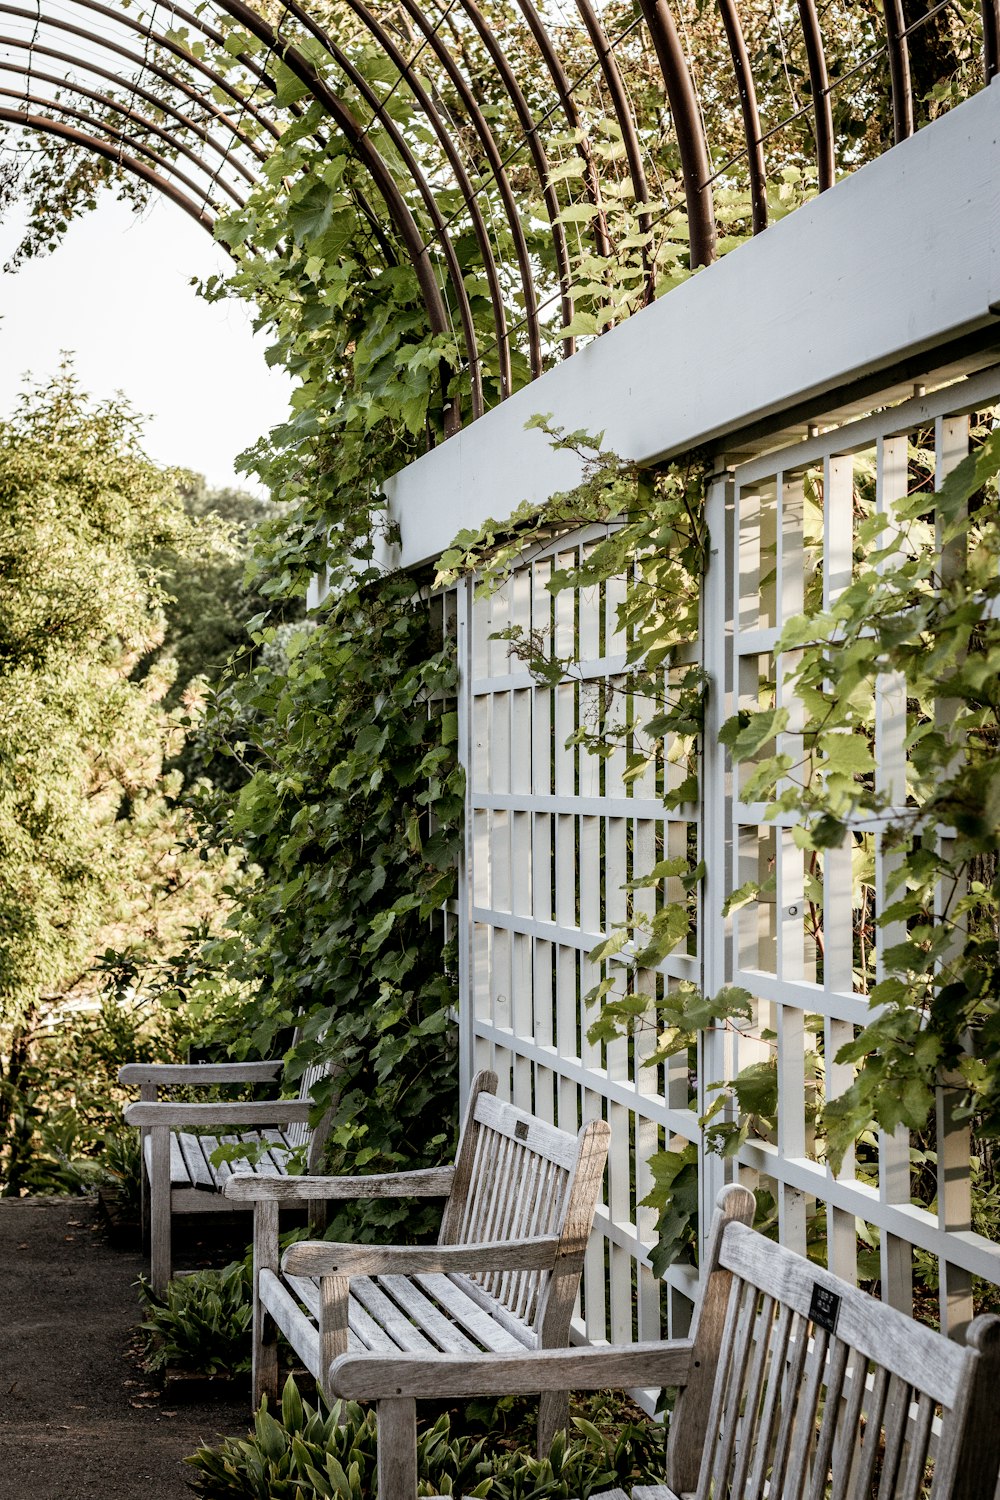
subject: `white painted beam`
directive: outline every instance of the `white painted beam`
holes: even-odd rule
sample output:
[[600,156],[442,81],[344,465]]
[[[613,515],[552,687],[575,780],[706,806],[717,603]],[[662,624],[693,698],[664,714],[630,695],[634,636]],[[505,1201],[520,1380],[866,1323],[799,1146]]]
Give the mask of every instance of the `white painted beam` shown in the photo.
[[543,434],[523,431],[530,415],[549,412],[558,426],[606,433],[606,445],[626,457],[648,462],[706,443],[996,321],[989,305],[1000,300],[1000,78],[993,85],[595,341],[394,477],[388,487],[391,515],[400,522],[402,543],[382,560],[409,568],[437,557],[460,529],[506,517],[522,500],[537,503],[576,483],[580,472],[572,455],[554,452]]

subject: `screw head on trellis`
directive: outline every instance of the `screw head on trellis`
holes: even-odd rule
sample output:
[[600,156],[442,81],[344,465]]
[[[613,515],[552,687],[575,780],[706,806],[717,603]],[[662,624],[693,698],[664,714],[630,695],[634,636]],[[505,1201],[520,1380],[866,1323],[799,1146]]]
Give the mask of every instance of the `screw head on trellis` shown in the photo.
[[787,907],[787,915],[790,917],[795,917],[798,913],[798,907],[794,905]]

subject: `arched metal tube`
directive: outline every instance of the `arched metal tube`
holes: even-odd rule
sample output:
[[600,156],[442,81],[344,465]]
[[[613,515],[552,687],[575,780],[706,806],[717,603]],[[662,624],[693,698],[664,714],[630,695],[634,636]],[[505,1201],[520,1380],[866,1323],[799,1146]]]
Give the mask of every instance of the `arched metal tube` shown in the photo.
[[[248,184],[253,185],[258,180],[250,170],[228,150],[219,144],[203,126],[185,116],[176,106],[160,98],[133,81],[128,85],[129,95],[139,98],[176,121],[183,129],[191,132],[239,173]],[[32,56],[42,56],[74,66],[80,66],[80,60],[69,54],[26,39],[0,35],[0,47],[7,46],[20,50],[29,50]],[[100,77],[114,84],[120,83],[120,76],[88,59],[85,65],[86,73]],[[58,81],[65,86],[70,86],[70,81],[66,79]],[[43,76],[32,70],[34,76]],[[0,59],[0,67],[5,66]]]
[[[449,331],[447,313],[428,253],[411,212],[384,160],[367,139],[366,133],[345,103],[336,95],[305,55],[291,43],[281,39],[271,26],[240,0],[225,0],[225,9],[239,24],[273,50],[309,90],[342,132],[371,176],[406,248],[423,297],[432,333],[443,335]],[[461,426],[458,402],[445,400],[444,412],[445,432],[451,434]]]
[[889,63],[892,100],[894,139],[896,144],[912,135],[914,128],[913,102],[905,19],[901,0],[884,0],[887,54]]
[[717,233],[709,178],[711,174],[708,150],[693,83],[674,20],[666,0],[640,0],[640,5],[652,38],[663,78],[678,144],[688,211],[691,262],[693,267],[709,264],[715,258]]
[[167,179],[129,154],[119,151],[118,147],[56,119],[28,112],[0,107],[0,121],[54,136],[69,141],[101,156],[139,178],[176,204],[212,235],[216,225],[214,218]]
[[768,210],[766,192],[766,170],[757,99],[751,65],[735,0],[719,0],[720,11],[725,29],[739,94],[746,143],[752,212],[752,225],[754,234],[761,233],[768,225]]
[[983,28],[983,71],[985,83],[989,85],[992,80],[1000,71],[1000,0],[981,0]]
[[428,19],[414,0],[399,0],[403,7],[422,33],[461,98],[475,129],[499,190],[514,244],[525,308],[530,367],[533,378],[542,372],[541,348],[537,314],[537,300],[527,244],[521,219],[495,138],[464,75],[441,38],[437,28]]
[[[238,108],[255,120],[277,141],[282,131],[250,100],[239,93],[224,75],[182,47],[165,34],[147,28],[123,11],[117,11],[95,0],[71,0],[74,5],[94,14],[100,15],[117,25],[122,26],[151,41],[208,79],[211,84],[229,97]],[[190,24],[203,35],[212,36],[193,16],[173,5],[171,12]],[[276,90],[276,84],[251,60],[250,69],[273,94]],[[101,45],[101,38],[80,28],[67,28],[96,45]],[[36,18],[36,12],[7,6],[8,13],[21,15],[33,22]],[[198,96],[202,103],[207,105],[207,101]]]
[[835,178],[834,143],[832,113],[827,70],[819,21],[814,0],[797,0],[802,27],[813,102],[817,154],[818,186],[821,193],[833,185]]
[[[560,301],[564,324],[569,325],[573,316],[573,302],[570,294],[571,270],[564,227],[559,220],[560,207],[556,193],[551,184],[548,159],[529,106],[503,51],[474,0],[460,0],[463,10],[469,17],[496,69],[515,111],[538,177],[552,233],[560,291]],[[575,339],[563,339],[564,352],[568,355],[575,351]]]
[[[93,33],[58,16],[46,16],[46,26],[83,40],[157,77],[223,124],[249,152],[262,162],[269,154],[243,130],[239,122],[226,114],[211,98],[209,89],[200,91],[185,80],[101,33]],[[0,0],[0,16],[9,16],[34,21],[37,12]],[[218,76],[198,59],[181,53],[194,72],[202,74],[213,86]],[[81,59],[48,49],[50,55],[68,59],[79,66]],[[145,35],[132,19],[123,16],[123,20]],[[154,31],[149,37],[159,45],[162,41]],[[35,44],[33,51],[39,52],[47,50]],[[96,66],[88,61],[84,65],[97,71]]]
[[[326,50],[378,118],[404,163],[424,203],[444,253],[454,289],[468,349],[472,389],[473,417],[478,417],[483,411],[482,379],[474,321],[462,271],[435,197],[405,138],[369,83],[331,36],[296,0],[284,0],[285,8]],[[495,263],[480,211],[464,167],[445,131],[437,129],[436,113],[421,86],[410,74],[408,81],[415,97],[428,115],[456,176],[486,262],[483,269],[499,297]],[[507,354],[505,316],[501,309],[498,337],[502,351]],[[388,54],[396,67],[406,70],[407,64],[393,44]],[[509,364],[506,370],[506,384],[509,389]],[[383,36],[382,45],[386,48],[388,39]]]
[[[218,181],[222,190],[239,207],[243,207],[246,201],[237,190],[224,181],[202,157],[168,131],[111,96],[37,68],[0,60],[0,73],[9,73],[50,84],[86,99],[130,121],[143,130],[148,132],[185,157],[213,182]],[[31,50],[35,55],[42,50],[36,45]],[[230,158],[220,149],[224,163]]]
[[[576,0],[577,6],[597,55],[616,119],[620,128],[636,201],[640,203],[648,203],[648,187],[636,125],[616,58],[604,28],[589,0]],[[648,233],[653,223],[648,208],[638,214],[640,232]]]
[[531,0],[517,0],[519,8],[526,21],[555,87],[559,103],[570,131],[580,135],[576,148],[585,165],[584,184],[590,201],[596,212],[592,221],[596,252],[603,257],[611,254],[611,248],[602,201],[599,178],[593,159],[593,155],[573,93],[572,86],[556,50]]

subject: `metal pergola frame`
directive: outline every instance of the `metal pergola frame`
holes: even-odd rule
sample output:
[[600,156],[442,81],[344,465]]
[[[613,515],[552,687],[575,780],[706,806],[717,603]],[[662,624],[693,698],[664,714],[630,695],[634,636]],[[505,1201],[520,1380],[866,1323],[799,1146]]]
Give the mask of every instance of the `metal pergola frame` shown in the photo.
[[[212,232],[220,213],[244,206],[285,126],[318,106],[315,138],[341,135],[372,185],[358,200],[387,264],[406,259],[415,273],[431,332],[456,336],[468,381],[473,419],[485,410],[484,361],[491,356],[501,399],[515,388],[512,352],[521,350],[532,379],[546,368],[546,339],[571,355],[576,341],[560,333],[574,316],[572,256],[544,128],[563,128],[580,160],[581,191],[593,212],[582,231],[598,257],[612,254],[606,199],[607,178],[580,105],[580,88],[594,76],[619,136],[642,235],[656,223],[649,199],[648,122],[640,118],[618,56],[628,37],[649,45],[676,146],[693,268],[716,258],[718,236],[712,187],[735,163],[714,167],[694,77],[669,0],[640,0],[631,22],[614,38],[594,0],[573,0],[578,36],[593,59],[575,81],[569,75],[550,7],[514,0],[502,32],[477,0],[401,0],[379,15],[372,0],[344,0],[345,7],[396,75],[388,95],[373,87],[347,45],[301,0],[281,0],[266,13],[243,0],[217,0],[201,14],[158,0],[135,12],[93,0],[40,0],[36,9],[0,0],[0,121],[95,153],[169,198]],[[766,131],[762,128],[753,63],[737,0],[717,0],[744,142],[737,159],[748,183],[753,232],[768,227],[766,141],[792,119],[811,114],[818,189],[834,183],[837,151],[832,95],[846,79],[829,76],[816,0],[795,0],[800,40],[809,78],[809,103]],[[908,27],[901,0],[886,0],[882,41],[851,73],[884,56],[888,66],[894,139],[901,142],[915,130],[908,39],[942,8],[935,5]],[[492,313],[493,342],[483,347],[456,242],[461,233],[471,233]],[[471,42],[488,62],[492,84],[516,124],[516,142],[504,153],[469,57]],[[526,229],[525,178],[544,215],[555,280],[543,278]],[[982,0],[982,77],[987,83],[1000,69],[1000,0]],[[416,145],[387,105],[401,86],[441,156],[435,161]],[[502,39],[516,20],[538,53],[538,78],[520,78]],[[305,90],[299,103],[280,103],[277,60]],[[646,278],[640,301],[654,296],[654,259],[647,244],[640,252]],[[446,106],[425,68],[430,59],[458,103]],[[446,432],[462,422],[457,400],[445,409]],[[239,46],[241,32],[260,50]],[[553,102],[538,109],[547,88]]]

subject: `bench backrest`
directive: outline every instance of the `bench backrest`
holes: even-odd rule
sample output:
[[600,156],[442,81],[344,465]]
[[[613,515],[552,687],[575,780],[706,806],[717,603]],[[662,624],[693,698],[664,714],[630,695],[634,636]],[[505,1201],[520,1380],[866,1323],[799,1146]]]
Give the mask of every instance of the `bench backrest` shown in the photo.
[[[284,1136],[289,1145],[296,1148],[306,1146],[306,1172],[316,1175],[321,1169],[321,1160],[329,1132],[333,1107],[332,1103],[316,1126],[306,1122],[293,1123],[285,1127]],[[301,1102],[312,1102],[316,1085],[332,1073],[336,1066],[336,1056],[328,1056],[323,1059],[309,1064],[301,1076],[298,1097]],[[293,1037],[292,1048],[296,1046],[301,1038],[301,1032],[297,1027]]]
[[[560,1253],[557,1272],[514,1271],[463,1278],[487,1296],[494,1305],[510,1314],[508,1328],[529,1345],[565,1344],[607,1154],[609,1128],[604,1120],[594,1120],[573,1135],[496,1098],[497,1075],[483,1071],[474,1080],[456,1163],[456,1177],[439,1236],[440,1243],[476,1243],[550,1235],[561,1236]],[[526,1325],[534,1337],[523,1338]]]
[[976,1318],[963,1345],[948,1339],[751,1230],[753,1196],[739,1187],[724,1192],[709,1254],[709,1275],[693,1331],[695,1379],[679,1400],[671,1425],[667,1481],[677,1493],[692,1492],[700,1500],[733,1495],[748,1500],[777,1495],[783,1500],[915,1500],[993,1500],[1000,1457],[1000,1318]]

